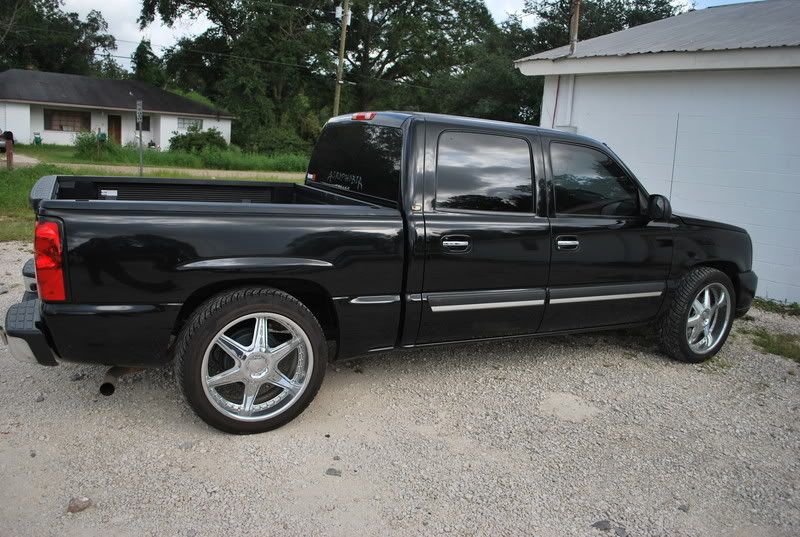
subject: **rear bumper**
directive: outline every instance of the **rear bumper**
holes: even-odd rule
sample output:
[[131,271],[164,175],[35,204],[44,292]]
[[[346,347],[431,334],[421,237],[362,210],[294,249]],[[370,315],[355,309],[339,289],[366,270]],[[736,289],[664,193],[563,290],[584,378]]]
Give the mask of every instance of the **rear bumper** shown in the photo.
[[738,278],[739,282],[738,291],[736,299],[736,317],[741,317],[749,311],[756,293],[758,278],[756,274],[752,271],[747,271],[739,274]]
[[58,365],[55,354],[42,330],[41,311],[41,303],[39,299],[33,299],[13,305],[7,312],[4,326],[0,326],[0,339],[9,346],[11,353],[17,360],[51,366]]

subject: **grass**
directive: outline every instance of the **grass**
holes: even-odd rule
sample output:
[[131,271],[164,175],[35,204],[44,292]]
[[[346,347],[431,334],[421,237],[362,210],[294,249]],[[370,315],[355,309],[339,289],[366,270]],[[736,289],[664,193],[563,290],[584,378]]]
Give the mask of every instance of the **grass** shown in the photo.
[[753,306],[763,311],[778,313],[791,316],[800,316],[800,305],[796,302],[790,303],[777,301],[756,297],[753,302]]
[[750,335],[754,344],[761,350],[766,353],[778,355],[800,363],[800,335],[785,333],[774,333],[767,331],[763,327],[743,332]]
[[[34,214],[29,205],[28,197],[33,184],[41,177],[47,175],[98,175],[96,170],[69,169],[50,164],[41,164],[29,167],[18,167],[12,171],[8,171],[3,163],[0,167],[0,241],[21,240],[32,240]],[[147,177],[209,178],[192,175],[191,172],[174,173],[164,172],[149,172],[145,170]],[[277,178],[247,178],[225,177],[226,180],[273,181],[284,181]],[[104,175],[130,175],[121,173],[113,173],[104,172]]]
[[[234,149],[208,150],[197,153],[191,153],[179,151],[164,151],[144,150],[144,162],[145,166],[192,168],[201,168],[244,171],[267,171],[304,172],[308,164],[308,156],[301,154],[280,154],[268,155],[244,152]],[[20,154],[33,157],[45,163],[107,164],[108,165],[139,165],[139,149],[126,146],[115,146],[108,152],[88,157],[77,155],[73,146],[65,146],[45,144],[39,146],[17,144],[14,150]]]

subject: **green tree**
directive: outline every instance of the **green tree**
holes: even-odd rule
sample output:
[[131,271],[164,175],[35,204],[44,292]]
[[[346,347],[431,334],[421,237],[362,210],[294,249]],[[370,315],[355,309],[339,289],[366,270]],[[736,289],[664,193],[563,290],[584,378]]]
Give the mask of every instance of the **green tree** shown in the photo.
[[542,79],[523,76],[513,65],[514,60],[533,53],[535,31],[523,27],[519,18],[512,16],[498,27],[490,31],[481,43],[475,45],[474,61],[462,68],[458,74],[448,73],[437,78],[435,82],[436,89],[424,104],[423,109],[490,119],[538,124],[542,89]]
[[146,39],[142,39],[131,56],[131,60],[133,69],[132,77],[137,80],[159,87],[163,87],[166,83],[166,75],[164,72],[161,59],[153,52],[151,42]]
[[102,59],[103,55],[116,48],[115,39],[107,33],[108,27],[100,12],[91,10],[84,20],[77,13],[62,11],[62,0],[6,0],[0,9],[0,70],[11,68],[30,68],[46,71],[80,74],[96,74],[109,64]]
[[[146,25],[157,17],[169,25],[180,15],[205,15],[215,26],[194,39],[185,39],[165,54],[166,71],[174,84],[181,90],[201,92],[237,116],[232,133],[233,142],[246,148],[267,151],[289,149],[306,150],[319,132],[322,103],[311,101],[306,95],[317,95],[324,74],[332,72],[332,57],[329,52],[336,22],[333,1],[300,1],[293,6],[282,3],[242,0],[226,3],[209,0],[144,0],[140,23]],[[332,80],[327,93],[332,94]]]
[[427,86],[433,77],[456,72],[459,66],[470,60],[472,46],[481,41],[494,26],[491,16],[482,0],[354,0],[346,50],[346,79],[351,83],[347,88],[352,95],[352,106],[359,109],[375,108],[384,103],[413,100],[420,95],[419,89]]
[[[673,0],[583,0],[580,7],[579,40],[585,40],[675,15],[680,10]],[[571,14],[571,0],[525,0],[525,12],[536,16],[540,20],[535,29],[534,41],[536,53],[569,44],[569,29]]]

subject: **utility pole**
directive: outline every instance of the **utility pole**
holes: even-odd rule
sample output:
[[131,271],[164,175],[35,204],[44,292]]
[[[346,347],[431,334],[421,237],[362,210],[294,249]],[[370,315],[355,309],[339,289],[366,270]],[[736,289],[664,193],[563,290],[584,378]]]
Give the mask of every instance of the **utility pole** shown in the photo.
[[344,0],[342,14],[342,20],[340,38],[338,60],[337,75],[334,99],[333,108],[333,116],[337,116],[339,113],[339,107],[342,82],[344,60],[346,37],[349,15],[349,0]]
[[578,30],[580,14],[580,8],[581,0],[571,0],[571,15],[569,32],[570,42],[569,57],[574,54],[576,45],[578,40]]

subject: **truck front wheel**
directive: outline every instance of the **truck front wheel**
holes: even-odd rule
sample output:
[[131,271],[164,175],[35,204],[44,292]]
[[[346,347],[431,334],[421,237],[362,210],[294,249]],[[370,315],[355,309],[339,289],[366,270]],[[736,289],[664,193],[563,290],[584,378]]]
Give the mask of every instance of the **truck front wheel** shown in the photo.
[[327,359],[327,346],[322,329],[314,315],[294,297],[273,288],[243,288],[223,293],[208,300],[195,311],[179,335],[175,353],[176,375],[185,397],[198,416],[215,428],[234,434],[249,434],[262,432],[282,426],[300,414],[316,395],[324,377]]
[[719,351],[729,335],[734,316],[735,307],[733,286],[729,277],[719,270],[708,267],[699,267],[692,270],[682,278],[672,293],[670,306],[660,322],[660,340],[663,351],[676,360],[695,363],[702,362],[712,357]]

